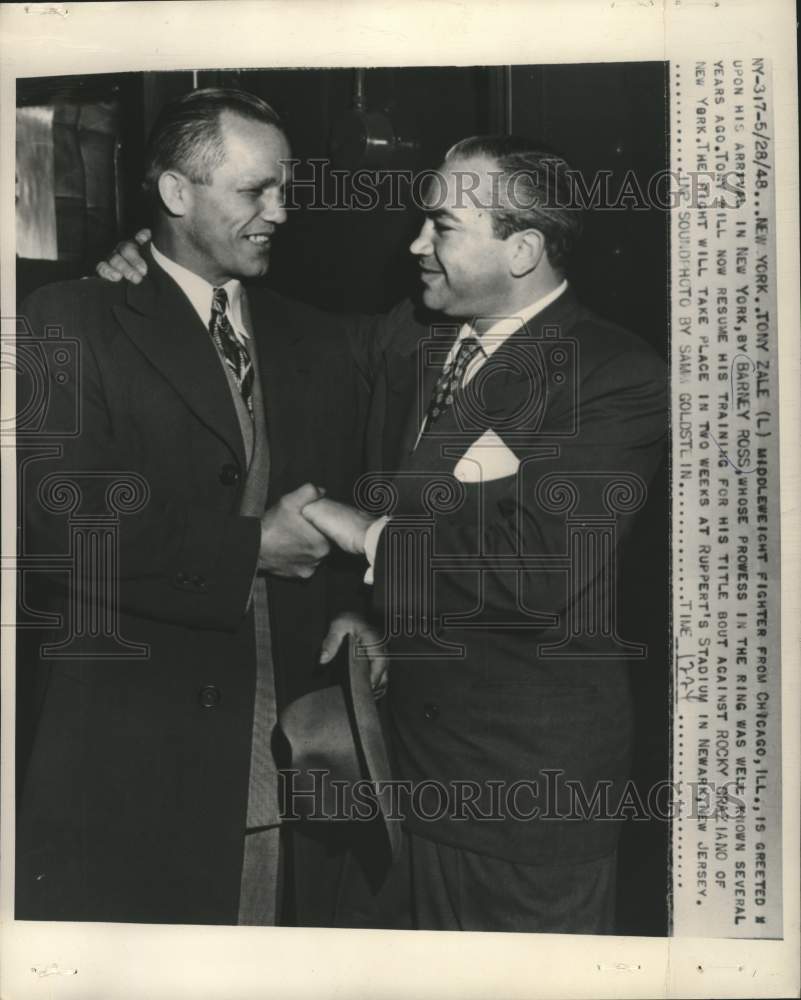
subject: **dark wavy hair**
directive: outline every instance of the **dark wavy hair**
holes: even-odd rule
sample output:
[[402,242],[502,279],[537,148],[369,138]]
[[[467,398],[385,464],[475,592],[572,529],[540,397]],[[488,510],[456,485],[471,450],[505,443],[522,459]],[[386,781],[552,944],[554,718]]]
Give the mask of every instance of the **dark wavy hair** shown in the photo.
[[535,229],[542,233],[549,262],[559,271],[563,272],[582,231],[581,209],[574,203],[571,179],[572,169],[561,155],[526,137],[511,135],[478,135],[461,140],[447,151],[446,160],[474,157],[485,157],[497,163],[498,173],[493,175],[500,196],[497,201],[493,198],[492,223],[494,235],[500,239],[527,229]]

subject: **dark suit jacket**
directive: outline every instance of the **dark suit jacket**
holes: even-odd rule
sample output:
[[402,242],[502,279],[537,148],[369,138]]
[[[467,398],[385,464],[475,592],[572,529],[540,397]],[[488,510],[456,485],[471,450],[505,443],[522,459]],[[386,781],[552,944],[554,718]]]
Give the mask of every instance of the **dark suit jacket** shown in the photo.
[[[609,548],[588,546],[578,572],[568,572],[567,498],[577,490],[573,516],[586,525],[604,509],[605,492],[614,478],[629,483],[616,496],[626,508],[626,489],[646,487],[661,462],[667,427],[666,366],[640,338],[592,315],[567,291],[490,357],[473,381],[473,397],[457,391],[455,404],[414,447],[415,438],[443,359],[459,325],[403,304],[377,326],[369,365],[375,384],[369,427],[369,465],[390,474],[397,494],[390,528],[405,517],[424,518],[433,529],[432,556],[443,566],[432,575],[434,636],[403,634],[404,588],[412,568],[408,549],[389,555],[389,529],[381,535],[375,569],[375,600],[390,627],[394,615],[390,699],[400,777],[417,782],[435,780],[450,790],[447,801],[432,789],[411,805],[407,825],[423,836],[520,863],[565,863],[601,856],[615,847],[619,823],[563,818],[575,802],[564,781],[577,781],[590,802],[597,782],[609,782],[612,807],[621,793],[628,766],[632,724],[626,659],[602,633],[600,601],[591,602],[598,619],[583,628],[576,620],[583,596],[612,566]],[[490,428],[522,461],[518,472],[483,484],[455,481],[456,461]],[[435,324],[453,327],[436,357],[421,366],[420,353]],[[454,783],[476,781],[482,789],[474,807],[460,806]],[[628,534],[636,514],[616,515],[617,543]],[[588,629],[593,635],[575,635],[569,658],[547,647]],[[617,590],[615,579],[606,579],[598,593],[614,604]],[[461,655],[443,657],[436,640],[462,647]],[[505,797],[515,781],[536,781],[538,786],[522,785],[514,798]],[[500,783],[500,800],[487,793],[491,782]],[[527,556],[545,557],[536,567],[524,563]],[[419,577],[410,587],[419,595],[423,587]]]
[[[62,555],[70,548],[67,514],[47,510],[43,502],[50,473],[71,476],[83,491],[78,513],[95,517],[107,509],[107,473],[136,474],[146,483],[147,497],[140,510],[119,515],[119,632],[123,639],[150,647],[145,659],[97,655],[97,643],[87,638],[68,660],[43,657],[39,646],[69,634],[67,589],[61,571],[27,574],[21,603],[63,617],[63,629],[19,630],[20,717],[31,724],[18,809],[16,916],[26,918],[236,923],[245,822],[255,675],[253,612],[246,610],[260,543],[260,519],[239,516],[245,458],[232,399],[211,340],[187,299],[162,269],[155,267],[139,287],[88,280],[51,285],[34,293],[21,308],[37,339],[54,324],[79,353],[80,388],[73,377],[61,383],[51,370],[48,428],[66,426],[78,405],[79,435],[41,439],[61,446],[58,458],[20,450],[20,510],[25,513],[24,549],[27,554]],[[268,505],[308,480],[347,501],[358,469],[366,392],[346,353],[342,327],[332,318],[254,286],[248,292],[267,414],[271,463]],[[268,578],[269,600],[279,705],[329,680],[317,667],[319,645],[332,616],[354,601],[359,585],[350,568],[331,560],[308,582]]]

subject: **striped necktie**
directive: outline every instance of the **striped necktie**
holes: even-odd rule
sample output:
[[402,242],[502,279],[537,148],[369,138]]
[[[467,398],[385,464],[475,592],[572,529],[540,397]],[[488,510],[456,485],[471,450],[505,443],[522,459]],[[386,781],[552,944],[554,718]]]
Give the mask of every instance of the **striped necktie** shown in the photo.
[[253,415],[253,391],[254,373],[250,357],[247,351],[237,338],[226,314],[228,299],[226,290],[221,287],[213,289],[212,308],[209,329],[213,342],[222,356],[238,387],[252,419]]
[[461,385],[467,366],[478,351],[482,350],[480,342],[476,337],[471,335],[463,338],[459,344],[456,354],[451,363],[444,369],[437,382],[430,401],[427,413],[425,426],[429,427],[453,404],[454,394]]

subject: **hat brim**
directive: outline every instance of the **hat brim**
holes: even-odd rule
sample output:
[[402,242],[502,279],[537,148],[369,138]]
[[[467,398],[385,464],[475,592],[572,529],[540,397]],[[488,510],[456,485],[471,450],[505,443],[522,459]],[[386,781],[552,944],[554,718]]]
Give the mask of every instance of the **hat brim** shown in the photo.
[[342,671],[342,681],[309,693],[295,700],[280,713],[278,725],[288,748],[288,764],[284,776],[284,816],[309,820],[350,820],[359,818],[359,813],[354,811],[353,786],[358,783],[361,791],[360,800],[364,806],[364,795],[372,790],[388,839],[393,859],[399,855],[401,840],[400,821],[392,817],[385,797],[381,793],[381,784],[388,782],[391,776],[388,755],[381,723],[370,683],[368,657],[346,638],[347,669]]

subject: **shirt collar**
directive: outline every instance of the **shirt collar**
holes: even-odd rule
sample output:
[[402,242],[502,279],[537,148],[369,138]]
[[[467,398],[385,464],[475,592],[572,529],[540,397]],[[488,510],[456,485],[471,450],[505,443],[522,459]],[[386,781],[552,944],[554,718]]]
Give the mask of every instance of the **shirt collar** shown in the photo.
[[479,335],[470,323],[465,323],[461,328],[454,348],[458,349],[459,343],[464,339],[471,336],[477,336],[481,344],[481,352],[477,356],[485,360],[493,355],[510,336],[561,296],[568,286],[567,280],[563,280],[558,286],[523,309],[516,311],[514,315],[501,318],[492,323]]
[[191,303],[206,328],[209,326],[214,288],[221,287],[225,289],[228,299],[226,314],[238,339],[242,341],[248,334],[242,319],[242,285],[238,279],[232,279],[221,286],[213,286],[199,275],[174,261],[161,252],[151,242],[151,250],[154,261],[169,275],[174,279]]

